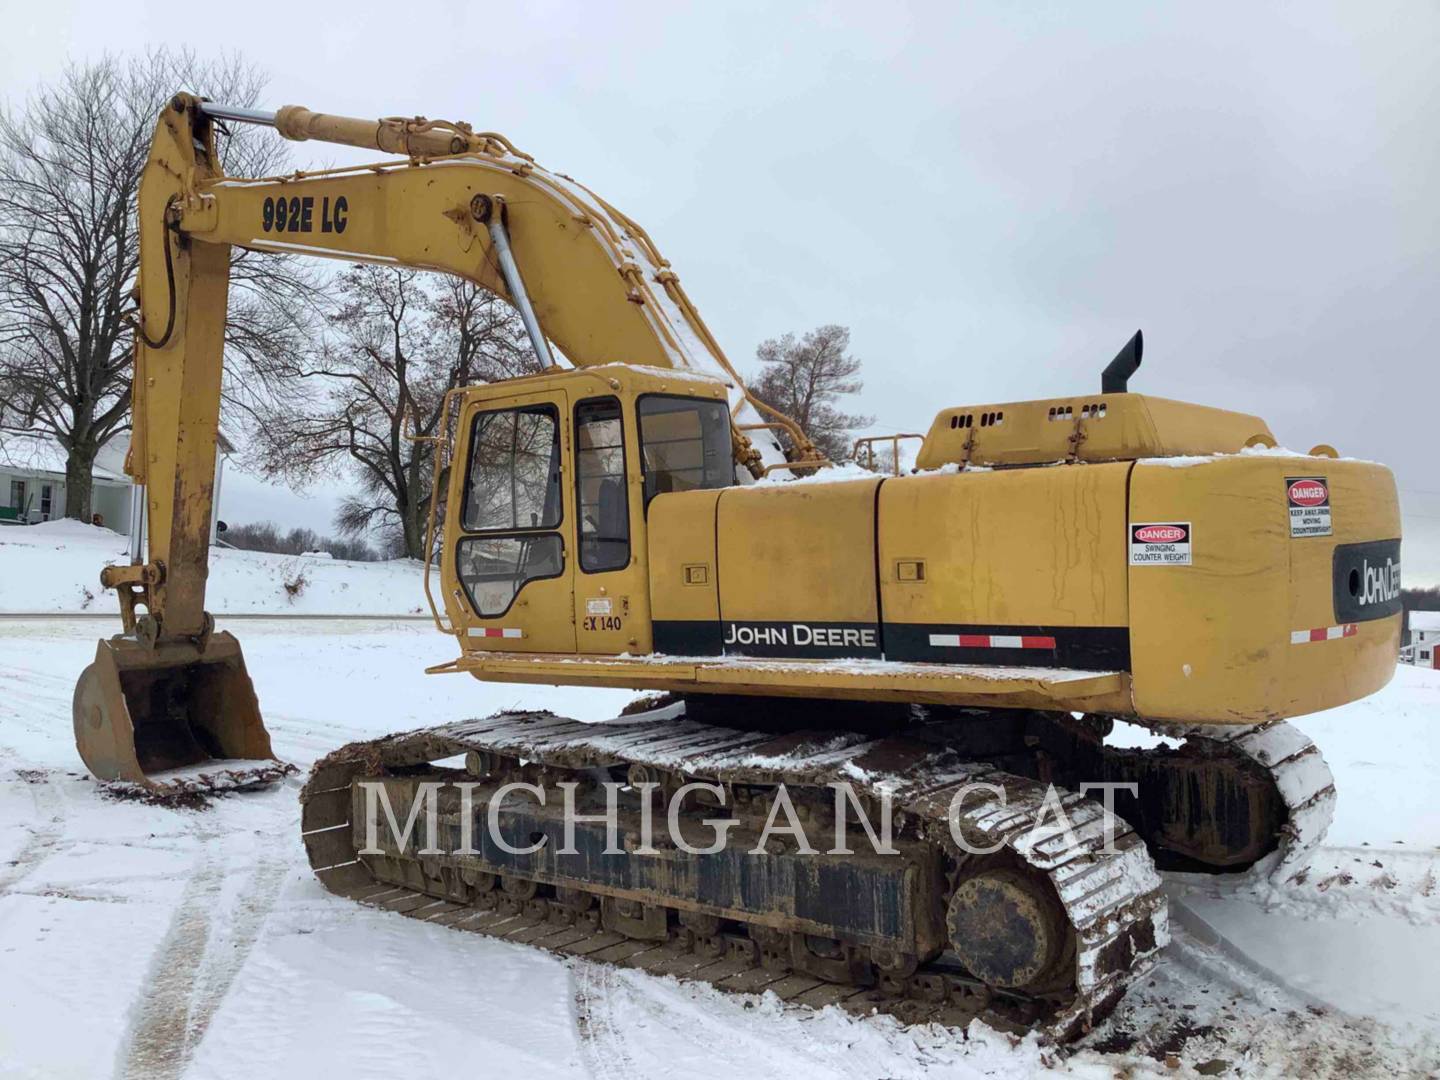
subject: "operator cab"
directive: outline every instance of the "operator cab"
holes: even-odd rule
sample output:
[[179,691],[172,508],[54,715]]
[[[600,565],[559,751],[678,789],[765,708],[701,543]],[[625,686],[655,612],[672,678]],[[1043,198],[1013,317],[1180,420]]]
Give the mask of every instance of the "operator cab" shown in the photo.
[[460,511],[446,514],[442,563],[445,610],[464,649],[494,652],[618,654],[650,652],[651,641],[645,533],[647,505],[658,494],[730,487],[735,481],[727,387],[718,379],[689,373],[617,365],[552,372],[464,390],[456,432],[448,505]]

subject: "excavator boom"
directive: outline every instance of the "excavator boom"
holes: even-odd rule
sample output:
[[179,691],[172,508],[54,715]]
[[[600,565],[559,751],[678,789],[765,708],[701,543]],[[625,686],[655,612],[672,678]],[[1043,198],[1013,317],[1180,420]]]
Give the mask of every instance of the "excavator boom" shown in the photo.
[[[550,342],[577,368],[622,362],[675,371],[710,373],[730,386],[732,455],[755,475],[788,465],[773,429],[788,433],[793,460],[815,464],[821,457],[797,425],[749,395],[665,260],[640,226],[571,179],[545,170],[499,134],[473,132],[468,126],[413,119],[362,121],[289,106],[275,113],[228,107],[178,93],[160,117],[139,190],[140,258],[133,394],[134,429],[127,469],[144,492],[148,557],[134,550],[131,565],[105,568],[101,583],[118,591],[125,634],[103,642],[76,691],[75,724],[79,752],[96,776],[174,790],[265,782],[277,768],[237,641],[215,630],[205,602],[231,247],[418,267],[464,276],[517,306],[541,363],[553,367]],[[256,179],[224,176],[215,147],[216,126],[228,122],[267,124],[289,139],[325,141],[406,155],[380,164]]]

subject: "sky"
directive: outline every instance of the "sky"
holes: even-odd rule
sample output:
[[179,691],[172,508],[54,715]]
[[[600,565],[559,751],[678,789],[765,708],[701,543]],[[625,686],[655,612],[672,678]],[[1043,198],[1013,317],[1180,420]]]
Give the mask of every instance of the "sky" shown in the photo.
[[[867,384],[858,408],[877,417],[876,432],[925,430],[938,407],[1062,395],[1098,388],[1098,371],[1138,326],[1146,333],[1145,361],[1132,389],[1263,415],[1284,445],[1303,451],[1320,442],[1394,468],[1405,515],[1407,581],[1440,583],[1440,356],[1440,64],[1440,3],[1417,0],[1387,4],[1037,5],[799,3],[434,5],[278,5],[88,4],[0,0],[0,95],[14,105],[71,59],[162,44],[237,51],[269,73],[271,102],[355,116],[427,114],[504,132],[546,166],[572,174],[646,225],[733,360],[749,368],[760,340],[833,321],[849,325]],[[232,476],[225,514],[327,528],[333,491],[298,497]]]

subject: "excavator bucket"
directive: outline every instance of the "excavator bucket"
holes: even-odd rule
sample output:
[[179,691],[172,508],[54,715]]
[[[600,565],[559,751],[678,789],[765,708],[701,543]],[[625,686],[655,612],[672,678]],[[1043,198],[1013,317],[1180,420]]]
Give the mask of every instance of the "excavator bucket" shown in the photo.
[[151,649],[133,638],[117,637],[99,641],[95,660],[82,673],[72,701],[77,749],[88,768],[98,779],[131,783],[163,797],[241,789],[272,783],[294,770],[275,759],[238,641],[227,632],[213,633],[203,649],[191,643],[162,643]]

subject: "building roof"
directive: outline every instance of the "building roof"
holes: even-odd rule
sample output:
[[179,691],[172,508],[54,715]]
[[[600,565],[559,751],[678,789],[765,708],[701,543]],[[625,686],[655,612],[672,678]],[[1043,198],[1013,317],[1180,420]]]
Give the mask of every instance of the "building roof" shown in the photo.
[[1409,630],[1414,631],[1440,631],[1440,611],[1427,611],[1411,610],[1409,614]]
[[[28,430],[0,429],[0,470],[34,473],[47,473],[63,478],[66,471],[66,451],[49,433]],[[97,481],[128,484],[130,480],[119,467],[120,463],[109,461],[103,453],[97,459],[92,469],[92,477]]]

